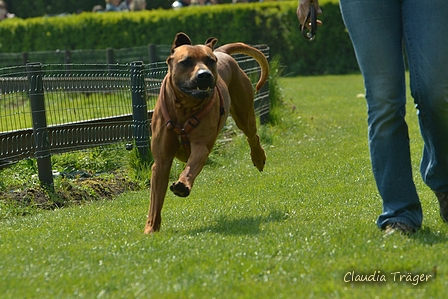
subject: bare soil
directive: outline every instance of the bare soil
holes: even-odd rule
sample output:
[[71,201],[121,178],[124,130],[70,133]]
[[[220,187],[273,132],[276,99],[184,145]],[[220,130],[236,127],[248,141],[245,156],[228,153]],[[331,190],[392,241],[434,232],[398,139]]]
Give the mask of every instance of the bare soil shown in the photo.
[[37,186],[30,188],[5,192],[0,192],[0,199],[4,202],[21,206],[33,206],[39,209],[43,209],[48,210],[76,205],[91,201],[112,199],[121,194],[127,191],[132,191],[141,189],[140,185],[126,178],[120,174],[116,174],[105,177],[96,177],[69,179],[63,179],[60,185],[52,190],[43,186]]

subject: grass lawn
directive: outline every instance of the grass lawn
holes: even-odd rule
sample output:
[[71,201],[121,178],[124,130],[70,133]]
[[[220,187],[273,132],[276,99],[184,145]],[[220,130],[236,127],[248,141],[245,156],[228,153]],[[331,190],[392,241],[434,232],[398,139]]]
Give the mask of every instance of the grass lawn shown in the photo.
[[[149,199],[148,190],[126,193],[111,201],[101,201],[80,206],[1,220],[0,228],[0,298],[304,298],[443,298],[448,287],[446,249],[448,230],[439,217],[437,202],[431,191],[419,180],[418,165],[422,146],[413,105],[409,102],[408,115],[416,183],[421,196],[425,219],[422,230],[412,237],[395,234],[385,236],[376,228],[375,221],[381,210],[381,203],[371,173],[367,144],[365,100],[359,95],[364,92],[361,75],[283,78],[279,81],[283,88],[285,104],[280,125],[261,129],[268,158],[265,171],[261,174],[251,164],[248,147],[242,136],[236,137],[232,143],[216,148],[189,197],[180,199],[168,192],[163,212],[162,232],[149,236],[142,235]],[[356,282],[360,276],[387,281],[369,282]],[[181,166],[177,163],[175,171],[180,172]]]

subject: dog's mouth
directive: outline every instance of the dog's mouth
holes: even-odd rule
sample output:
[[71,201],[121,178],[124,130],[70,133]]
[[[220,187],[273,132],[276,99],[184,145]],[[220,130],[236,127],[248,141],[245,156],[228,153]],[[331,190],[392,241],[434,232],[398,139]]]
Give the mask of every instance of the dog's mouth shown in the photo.
[[181,91],[197,99],[202,100],[209,98],[212,94],[214,90],[215,82],[214,76],[209,70],[205,69],[200,69],[191,80],[180,83],[179,87]]
[[181,91],[193,97],[198,99],[203,100],[211,96],[214,90],[214,86],[198,86],[192,87],[185,85],[181,86],[180,87]]

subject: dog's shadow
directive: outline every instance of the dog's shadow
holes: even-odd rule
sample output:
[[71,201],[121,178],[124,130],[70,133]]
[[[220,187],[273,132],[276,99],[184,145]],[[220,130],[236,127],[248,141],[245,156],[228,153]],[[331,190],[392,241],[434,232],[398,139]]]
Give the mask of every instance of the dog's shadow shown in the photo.
[[288,213],[283,211],[277,210],[273,210],[268,215],[250,216],[239,218],[231,218],[231,216],[223,215],[219,216],[214,220],[212,220],[209,224],[205,226],[191,231],[191,235],[195,235],[203,233],[215,233],[225,235],[255,235],[260,233],[262,229],[262,225],[272,222],[280,222],[286,220],[288,217]]

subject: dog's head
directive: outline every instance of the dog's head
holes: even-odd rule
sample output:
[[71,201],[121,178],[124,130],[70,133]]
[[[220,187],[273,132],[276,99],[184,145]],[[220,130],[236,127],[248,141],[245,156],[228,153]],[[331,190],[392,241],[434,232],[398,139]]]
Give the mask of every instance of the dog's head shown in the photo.
[[166,61],[168,65],[168,70],[175,87],[182,93],[199,100],[203,100],[209,98],[213,93],[218,74],[217,67],[217,58],[212,51],[217,42],[217,38],[209,38],[204,45],[193,45],[189,37],[183,33],[178,33],[175,38],[171,50],[171,54]]

